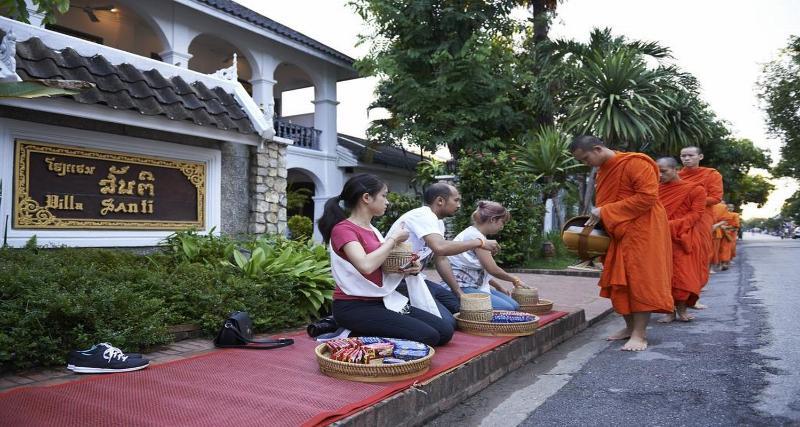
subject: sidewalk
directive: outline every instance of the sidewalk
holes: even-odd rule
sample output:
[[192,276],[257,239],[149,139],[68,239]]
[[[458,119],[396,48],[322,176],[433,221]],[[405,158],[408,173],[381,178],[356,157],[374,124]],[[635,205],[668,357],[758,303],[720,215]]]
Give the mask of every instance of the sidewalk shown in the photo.
[[[520,338],[479,356],[449,372],[419,386],[433,390],[431,397],[438,395],[439,388],[449,396],[444,402],[424,398],[421,403],[410,404],[408,398],[415,401],[420,388],[416,387],[390,397],[383,401],[340,422],[358,425],[369,425],[376,416],[384,420],[392,414],[412,409],[417,411],[418,417],[407,417],[407,424],[413,424],[450,407],[533,358],[585,328],[610,310],[610,301],[598,297],[597,278],[521,273],[520,278],[528,284],[539,288],[541,298],[554,301],[556,310],[568,311],[570,315],[532,336]],[[24,386],[45,386],[83,379],[88,376],[75,374],[64,368],[32,371],[0,377],[0,393]],[[145,355],[154,365],[215,351],[211,339],[192,339],[177,342]],[[451,386],[458,384],[470,384],[459,393],[453,393]],[[436,279],[435,274],[427,274],[432,279]],[[427,405],[423,411],[418,405]]]

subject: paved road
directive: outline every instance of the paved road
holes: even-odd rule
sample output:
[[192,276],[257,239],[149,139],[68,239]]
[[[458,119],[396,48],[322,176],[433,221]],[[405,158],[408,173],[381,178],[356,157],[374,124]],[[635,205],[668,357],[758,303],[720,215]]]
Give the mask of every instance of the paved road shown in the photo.
[[620,343],[607,343],[602,337],[620,328],[622,319],[611,316],[531,363],[505,377],[482,392],[431,422],[433,426],[468,425],[580,426],[591,425],[723,426],[744,425],[800,425],[800,336],[797,332],[800,314],[800,240],[753,240],[741,242],[737,261],[731,270],[714,275],[701,298],[710,309],[693,312],[698,319],[690,323],[652,324],[648,331],[651,348],[643,353],[620,352]]

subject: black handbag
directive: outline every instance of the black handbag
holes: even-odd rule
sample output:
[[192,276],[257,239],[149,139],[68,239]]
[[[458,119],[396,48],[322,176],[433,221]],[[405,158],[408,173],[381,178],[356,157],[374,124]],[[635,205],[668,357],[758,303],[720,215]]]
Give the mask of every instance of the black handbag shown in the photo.
[[215,347],[227,348],[266,349],[273,349],[288,346],[294,343],[294,339],[282,338],[275,340],[253,340],[252,323],[248,313],[240,311],[235,311],[229,315],[214,341]]
[[310,337],[315,338],[321,334],[328,333],[336,331],[339,327],[335,320],[334,320],[333,316],[328,316],[320,319],[312,323],[307,326],[307,332]]

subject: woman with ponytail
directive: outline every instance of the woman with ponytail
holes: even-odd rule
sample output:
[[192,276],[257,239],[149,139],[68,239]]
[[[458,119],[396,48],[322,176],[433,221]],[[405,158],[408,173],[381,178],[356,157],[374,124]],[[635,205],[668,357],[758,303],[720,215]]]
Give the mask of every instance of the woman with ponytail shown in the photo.
[[[518,277],[510,275],[497,265],[490,251],[485,249],[478,248],[453,256],[449,256],[449,260],[456,280],[462,291],[466,293],[474,293],[481,292],[490,294],[493,309],[502,310],[517,310],[519,305],[510,295],[514,287],[526,286]],[[473,225],[465,229],[455,237],[453,241],[467,241],[477,239],[485,242],[487,235],[493,235],[499,233],[510,219],[510,214],[500,203],[489,201],[480,201],[472,216]],[[514,286],[503,285],[497,279],[509,282]]]
[[333,298],[333,315],[338,325],[350,330],[353,335],[399,338],[418,341],[432,346],[445,344],[452,337],[453,327],[442,319],[436,308],[435,302],[425,286],[417,286],[423,295],[411,295],[411,301],[395,290],[406,275],[418,273],[421,267],[418,263],[405,270],[403,274],[383,272],[381,266],[395,245],[408,239],[409,233],[404,227],[398,228],[385,238],[370,224],[373,218],[384,214],[388,203],[386,196],[388,192],[387,186],[375,176],[370,174],[357,174],[348,179],[340,195],[328,200],[318,226],[325,243],[329,244],[332,272],[336,285]]

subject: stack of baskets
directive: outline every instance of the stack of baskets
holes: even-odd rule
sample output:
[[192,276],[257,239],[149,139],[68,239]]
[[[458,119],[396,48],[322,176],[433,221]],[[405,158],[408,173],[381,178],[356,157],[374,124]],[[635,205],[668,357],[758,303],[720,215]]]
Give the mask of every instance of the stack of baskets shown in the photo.
[[401,242],[396,244],[382,265],[383,272],[390,273],[403,273],[402,268],[412,262],[413,258],[413,253],[411,245],[405,242]]
[[460,301],[461,303],[460,318],[465,320],[483,322],[491,322],[493,313],[491,303],[490,294],[482,293],[478,293],[462,294]]
[[519,311],[521,311],[533,314],[539,314],[549,312],[553,306],[553,302],[548,300],[540,299],[538,295],[538,289],[534,288],[516,287],[512,293],[512,298],[520,304]]

